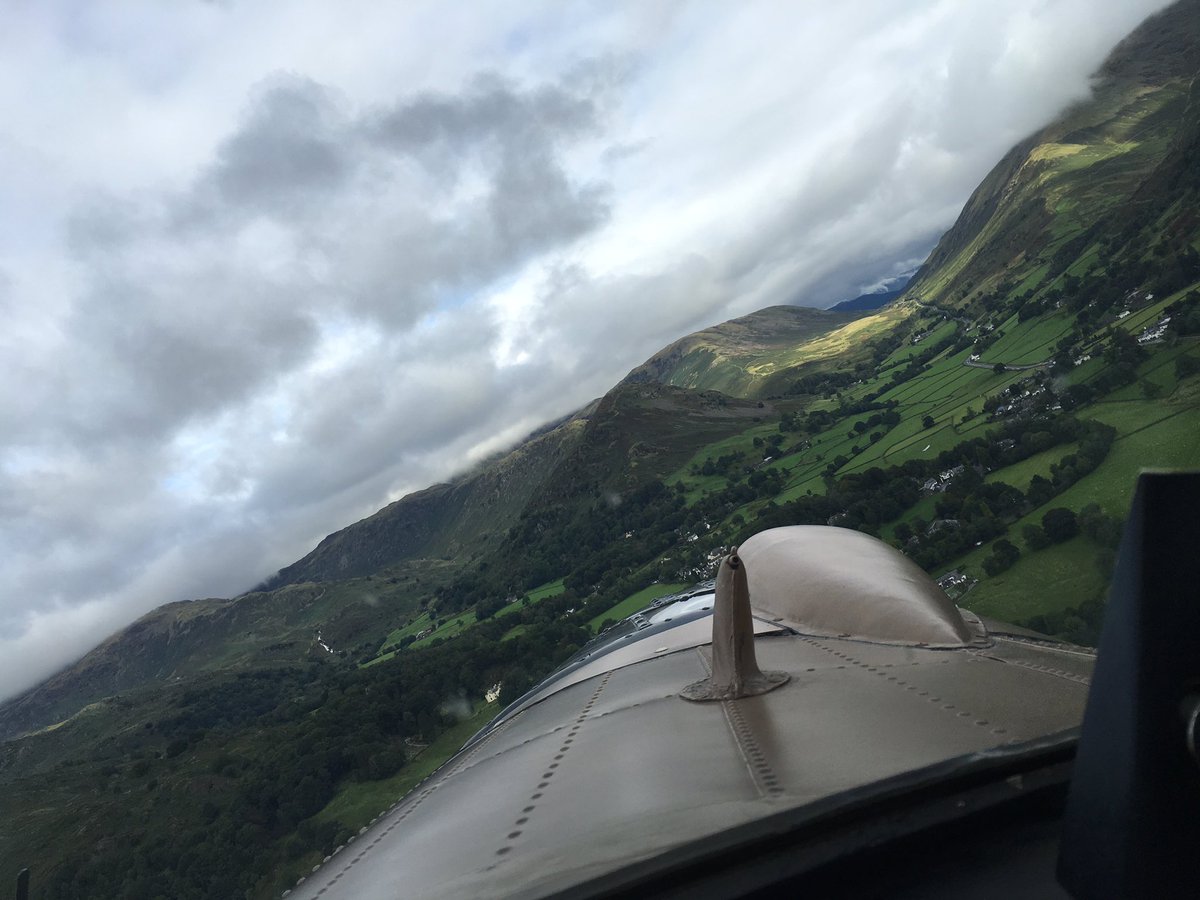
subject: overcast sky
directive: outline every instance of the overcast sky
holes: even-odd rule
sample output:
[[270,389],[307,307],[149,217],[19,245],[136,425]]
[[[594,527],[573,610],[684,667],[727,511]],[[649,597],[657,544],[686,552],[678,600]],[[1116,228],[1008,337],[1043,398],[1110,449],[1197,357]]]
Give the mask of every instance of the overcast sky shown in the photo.
[[233,595],[307,552],[323,535],[462,468],[605,391],[631,368],[682,334],[775,303],[826,306],[916,265],[953,221],[971,190],[1011,145],[1088,91],[1088,73],[1160,0],[1094,0],[526,3],[223,2],[7,3],[0,35],[0,359],[0,697],[27,687],[154,606],[179,599]]

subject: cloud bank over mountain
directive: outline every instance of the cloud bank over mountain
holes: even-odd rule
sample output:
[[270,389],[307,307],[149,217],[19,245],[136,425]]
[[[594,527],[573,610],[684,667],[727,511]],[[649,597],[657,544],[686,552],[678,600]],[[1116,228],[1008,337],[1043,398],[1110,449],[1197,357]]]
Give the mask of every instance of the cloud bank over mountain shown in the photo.
[[914,266],[928,251],[980,179],[1008,147],[1085,93],[1108,48],[1163,2],[1030,0],[994,5],[866,0],[843,4],[531,4],[448,11],[444,4],[212,3],[76,8],[68,4],[30,4],[13,14],[1,40],[0,197],[8,214],[0,228],[0,347],[8,376],[0,390],[0,696],[28,687],[143,612],[171,600],[235,594],[307,551],[321,536],[403,494],[450,475],[597,395],[662,346],[690,331],[776,302],[826,306]]

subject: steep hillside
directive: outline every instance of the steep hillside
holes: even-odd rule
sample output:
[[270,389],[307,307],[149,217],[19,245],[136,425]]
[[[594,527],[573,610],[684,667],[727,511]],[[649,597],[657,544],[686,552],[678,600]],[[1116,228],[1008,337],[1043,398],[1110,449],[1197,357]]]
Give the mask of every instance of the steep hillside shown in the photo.
[[371,516],[326,537],[311,553],[284,569],[264,585],[266,590],[286,584],[329,581],[367,575],[412,558],[475,555],[489,547],[515,520],[540,485],[577,446],[587,423],[590,406],[547,432],[533,436],[503,456],[482,466],[451,484],[440,484],[403,497]]
[[250,593],[234,599],[210,599],[173,603],[157,608],[100,644],[78,661],[0,708],[0,739],[61,722],[93,702],[156,683],[180,683],[207,672],[274,668],[335,661],[348,654],[372,653],[378,642],[376,636],[418,607],[420,598],[450,580],[460,569],[451,562],[422,560],[418,564],[394,566],[386,575],[365,576],[322,584],[309,583]]
[[579,440],[549,475],[543,485],[531,499],[530,509],[576,500],[629,491],[654,479],[662,479],[690,457],[696,448],[741,432],[752,422],[778,414],[771,404],[739,399],[714,391],[695,391],[659,384],[635,382],[619,384],[596,405]]
[[471,558],[480,555],[501,538],[562,459],[572,452],[584,431],[590,407],[551,428],[545,429],[451,484],[438,485],[404,497],[363,520],[326,537],[314,550],[255,590],[235,599],[211,599],[169,604],[152,611],[46,681],[0,707],[0,739],[56,723],[97,700],[156,681],[180,679],[206,671],[299,664],[340,652],[371,653],[397,618],[413,614],[422,599],[448,580]]
[[857,320],[863,314],[856,312],[840,312],[777,305],[691,334],[673,343],[630,372],[625,380],[629,383],[652,382],[697,390],[715,390],[735,396],[748,397],[761,396],[769,376],[778,370],[808,360],[808,356],[796,352],[797,347]]
[[1120,232],[1136,205],[1136,217],[1162,215],[1172,203],[1168,196],[1148,194],[1142,187],[1173,150],[1184,131],[1200,41],[1200,3],[1185,0],[1152,18],[1113,50],[1097,77],[1094,96],[1012,149],[973,193],[954,226],[947,232],[908,287],[904,296],[942,305],[978,304],[991,292],[1036,290],[1096,250],[1098,235]]

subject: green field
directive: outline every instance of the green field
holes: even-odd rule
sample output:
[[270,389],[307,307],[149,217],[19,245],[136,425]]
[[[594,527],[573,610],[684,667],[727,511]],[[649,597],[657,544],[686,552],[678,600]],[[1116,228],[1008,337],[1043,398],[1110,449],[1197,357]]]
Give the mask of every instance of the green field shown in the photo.
[[531,602],[535,603],[548,598],[561,594],[564,590],[564,578],[560,578],[544,584],[529,591],[527,595]]
[[1156,386],[1158,392],[1157,396],[1151,395],[1151,399],[1169,398],[1179,385],[1174,372],[1176,358],[1194,349],[1195,345],[1189,342],[1173,347],[1163,347],[1138,368],[1138,381],[1117,390],[1105,397],[1105,401],[1121,401],[1138,400],[1147,398],[1145,384],[1150,383]]
[[881,363],[877,371],[878,375],[888,374],[901,364],[907,362],[929,347],[952,335],[958,327],[957,322],[934,320],[923,320],[916,324],[916,330],[925,332],[925,336],[917,343],[907,340]]
[[[1103,465],[1064,492],[1053,504],[1078,509],[1089,503],[1097,503],[1107,512],[1124,518],[1132,495],[1132,486],[1137,473],[1145,469],[1162,468],[1200,468],[1200,407],[1193,406],[1181,408],[1161,407],[1144,410],[1149,404],[1127,404],[1128,409],[1097,411],[1094,417],[1100,420],[1127,419],[1139,423],[1139,427],[1118,438]],[[1149,413],[1158,413],[1153,421],[1141,425]]]
[[984,476],[986,482],[1002,482],[1025,491],[1036,474],[1046,478],[1050,478],[1050,466],[1060,461],[1064,456],[1076,452],[1079,445],[1075,442],[1045,450],[1015,464],[998,469]]
[[[1033,553],[1024,550],[1020,559],[1008,570],[996,576],[984,578],[960,601],[961,605],[979,614],[1009,622],[1019,622],[1034,616],[1078,606],[1084,600],[1101,593],[1107,584],[1107,577],[1095,565],[1100,548],[1083,536]],[[990,546],[985,546],[968,555],[958,567],[975,577],[984,574],[978,564],[990,551]]]
[[[982,400],[1033,374],[1009,371],[1001,375],[961,365],[969,350],[933,361],[925,374],[888,391],[880,399],[896,399],[905,418],[872,445],[864,435],[847,436],[848,426],[865,415],[849,415],[810,438],[811,447],[770,462],[786,474],[785,489],[773,499],[777,504],[826,489],[826,466],[839,454],[850,458],[837,474],[895,465],[912,458],[929,458],[995,426],[982,413]],[[1115,426],[1119,435],[1103,465],[1042,507],[1034,510],[1009,528],[1009,537],[1021,544],[1020,527],[1039,522],[1046,509],[1061,505],[1077,510],[1094,501],[1110,514],[1123,517],[1137,472],[1145,467],[1166,466],[1200,467],[1200,377],[1178,385],[1174,375],[1174,359],[1195,347],[1190,340],[1175,347],[1156,346],[1139,370],[1138,381],[1076,413]],[[991,551],[990,544],[979,547],[943,568],[962,567],[981,581],[968,596],[971,604],[984,614],[1006,620],[1023,619],[1076,606],[1102,591],[1104,578],[1094,564],[1100,548],[1083,537],[1068,543],[1025,555],[1003,574],[988,578],[980,564]],[[1071,317],[1056,314],[1045,319],[1006,323],[1011,330],[1002,338],[1011,353],[1037,356],[1071,326]],[[1071,443],[1049,449],[1014,465],[989,473],[985,478],[1026,490],[1035,474],[1049,479],[1052,465],[1079,448]],[[884,539],[892,538],[898,522],[933,521],[938,495],[927,496],[881,530]],[[649,600],[640,598],[592,621],[622,617]],[[1143,381],[1156,384],[1163,396],[1150,403],[1144,397]],[[760,499],[737,510],[749,522],[764,503]],[[886,379],[879,375],[861,384],[863,390],[877,390]],[[936,426],[926,429],[920,421],[924,415],[934,415]],[[1155,321],[1159,311],[1151,310],[1147,317]],[[712,451],[707,447],[696,455],[701,458]]]
[[685,486],[685,502],[692,504],[708,493],[721,490],[726,486],[729,476],[724,474],[706,475],[694,474],[693,469],[697,470],[709,459],[716,461],[723,456],[739,452],[746,455],[742,465],[752,465],[762,461],[765,447],[754,447],[754,438],[765,439],[778,432],[778,424],[777,420],[754,425],[746,430],[702,447],[682,466],[664,479],[664,483],[672,487],[680,482]]
[[881,529],[881,537],[886,540],[892,540],[895,536],[895,527],[902,522],[909,523],[919,518],[931,523],[936,517],[936,503],[940,495],[935,493],[925,495],[894,522],[889,523]]
[[[424,612],[401,628],[393,630],[384,641],[380,654],[364,664],[368,666],[382,662],[395,656],[397,644],[406,636],[418,634],[431,626],[432,620],[428,612]],[[451,638],[474,625],[478,621],[474,610],[465,610],[441,623],[432,633],[411,643],[413,647],[429,646],[434,640]],[[558,595],[564,591],[563,579],[559,578],[533,589],[524,597],[519,598],[503,607],[494,614],[499,617],[511,614],[526,606],[526,597],[530,604]]]
[[470,609],[456,614],[442,623],[431,633],[415,641],[411,645],[414,649],[432,644],[436,640],[442,640],[451,638],[476,624],[477,618],[474,610]]
[[1062,312],[1032,318],[1023,323],[1019,323],[1015,314],[1000,327],[1005,333],[996,343],[981,354],[981,363],[1003,363],[1009,365],[1029,365],[1043,362],[1053,356],[1055,344],[1074,328],[1075,316]]
[[634,594],[592,619],[588,624],[593,632],[597,632],[603,622],[610,619],[617,621],[623,619],[644,608],[656,599],[676,592],[682,589],[687,585],[678,584],[653,584]]
[[[1049,508],[1064,507],[1078,511],[1090,503],[1098,504],[1105,513],[1124,519],[1138,472],[1148,468],[1200,468],[1200,407],[1193,405],[1172,408],[1139,402],[1099,404],[1088,413],[1123,430],[1103,464],[1043,506],[1032,511],[1009,528],[1008,538],[1023,547],[1023,557],[1010,569],[992,578],[985,575],[980,564],[990,552],[990,544],[976,549],[942,569],[959,568],[981,581],[964,599],[963,605],[979,613],[1010,621],[1070,608],[1102,593],[1106,580],[1094,564],[1100,548],[1084,536],[1034,553],[1024,548],[1020,535],[1024,524],[1038,524]],[[1048,470],[1051,454],[1066,448],[1054,448],[1019,465],[1032,478],[1036,460]],[[1001,470],[993,474],[1002,480],[1010,481]]]

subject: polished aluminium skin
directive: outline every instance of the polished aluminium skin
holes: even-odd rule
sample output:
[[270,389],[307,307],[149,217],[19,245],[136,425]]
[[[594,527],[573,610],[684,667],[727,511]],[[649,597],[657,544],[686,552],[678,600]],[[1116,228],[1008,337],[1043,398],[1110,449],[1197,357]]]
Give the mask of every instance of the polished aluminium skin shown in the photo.
[[[737,553],[747,585],[757,665],[789,675],[790,681],[765,694],[701,703],[685,702],[678,694],[687,685],[711,679],[716,670],[710,614],[683,616],[664,626],[623,632],[608,649],[590,650],[581,668],[534,690],[413,791],[384,809],[376,821],[288,892],[289,900],[546,896],[750,822],[838,798],[888,778],[952,759],[982,758],[1079,725],[1090,680],[1094,654],[1006,626],[964,618],[923,572],[904,574],[887,545],[843,528],[765,531],[744,542]],[[874,601],[857,601],[867,571],[892,582],[866,585]],[[873,605],[882,611],[878,624],[867,614]]]

